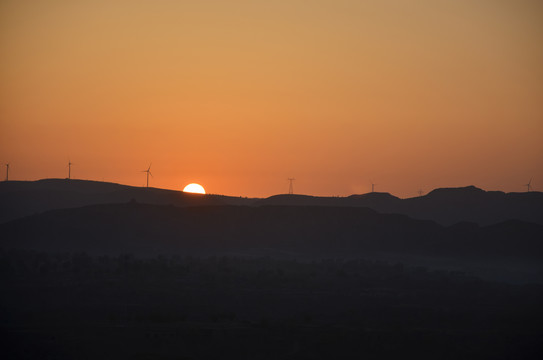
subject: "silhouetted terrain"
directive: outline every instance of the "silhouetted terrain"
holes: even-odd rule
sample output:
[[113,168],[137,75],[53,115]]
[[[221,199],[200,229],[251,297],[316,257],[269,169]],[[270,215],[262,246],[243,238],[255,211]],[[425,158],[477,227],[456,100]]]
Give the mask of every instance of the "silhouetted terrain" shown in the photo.
[[482,225],[489,225],[513,219],[537,223],[543,225],[543,192],[518,193],[488,192],[474,187],[437,189],[424,196],[405,199],[401,199],[387,193],[372,193],[342,197],[318,197],[302,195],[278,195],[263,199],[255,199],[215,195],[204,196],[187,194],[180,191],[127,186],[118,184],[83,180],[47,179],[38,181],[20,181],[0,182],[0,223],[41,212],[54,209],[78,207],[95,204],[124,203],[133,199],[142,203],[183,206],[232,205],[263,206],[268,205],[303,206],[367,207],[382,213],[402,214],[419,219],[432,220],[443,225],[451,225],[461,222],[473,222]]
[[[380,256],[401,255],[400,260],[416,257],[427,259],[456,259],[458,265],[470,262],[508,262],[530,264],[541,264],[543,259],[543,226],[514,220],[484,227],[471,223],[460,223],[448,228],[426,220],[415,220],[404,215],[380,214],[368,208],[350,207],[337,208],[333,207],[263,206],[259,207],[229,206],[178,207],[141,204],[132,202],[123,204],[95,205],[81,208],[50,211],[0,225],[0,232],[4,235],[0,247],[44,251],[64,251],[114,255],[129,253],[139,256],[152,256],[160,254],[203,255],[231,254],[285,256],[293,258],[350,257]],[[541,272],[541,265],[531,272]]]
[[371,193],[346,197],[318,197],[299,195],[279,195],[257,201],[255,205],[351,206],[368,207],[382,213],[391,213],[404,214],[414,218],[432,220],[443,225],[452,225],[459,222],[473,222],[482,225],[488,225],[512,219],[543,224],[543,192],[507,193],[496,191],[485,191],[471,186],[462,188],[456,188],[436,189],[424,196],[405,199],[401,199],[387,193]]
[[401,200],[389,194],[375,193],[339,198],[281,195],[260,200],[212,195],[202,196],[173,191],[76,180],[45,180],[34,182],[0,182],[0,267],[0,333],[7,358],[30,359],[42,358],[61,359],[85,358],[118,359],[376,359],[405,357],[423,359],[540,359],[543,353],[541,342],[543,335],[543,226],[541,222],[542,193],[505,194],[472,188],[438,189],[423,197]]
[[135,187],[112,183],[83,180],[53,179],[46,179],[37,181],[18,181],[0,182],[0,223],[36,213],[55,209],[79,207],[94,204],[117,203],[125,203],[131,200],[135,200],[139,202],[153,204],[169,204],[177,206],[214,205],[247,205],[253,202],[252,199],[214,195],[204,195],[183,193],[182,191],[167,190],[154,188]]
[[530,257],[543,260],[543,225],[512,221],[484,227],[469,223],[445,227],[430,221],[412,219],[404,215],[380,214],[368,208],[356,208],[273,206],[252,207],[228,206],[179,207],[150,205],[132,202],[124,204],[97,205],[73,209],[55,210],[0,225],[0,232],[5,236],[1,246],[50,251],[85,251],[95,253],[132,253],[142,255],[169,252],[183,253],[189,251],[240,251],[255,248],[265,248],[309,254],[346,253],[372,251],[401,252],[436,255],[470,255]]

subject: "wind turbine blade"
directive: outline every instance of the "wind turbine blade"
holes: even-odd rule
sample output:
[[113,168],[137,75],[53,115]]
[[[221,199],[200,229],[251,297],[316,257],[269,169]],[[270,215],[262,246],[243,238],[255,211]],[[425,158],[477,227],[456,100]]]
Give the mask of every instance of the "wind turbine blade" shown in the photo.
[[154,177],[150,171],[149,172],[149,174],[152,176],[150,177]]

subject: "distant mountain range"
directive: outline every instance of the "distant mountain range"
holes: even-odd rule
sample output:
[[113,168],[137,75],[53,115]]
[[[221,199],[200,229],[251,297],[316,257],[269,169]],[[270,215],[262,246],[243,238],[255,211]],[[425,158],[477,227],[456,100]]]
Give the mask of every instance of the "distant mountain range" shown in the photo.
[[472,222],[482,225],[489,225],[513,219],[543,224],[543,192],[507,193],[496,191],[485,191],[473,186],[459,188],[443,188],[434,190],[424,196],[405,199],[401,199],[388,193],[370,193],[345,197],[318,197],[299,195],[279,195],[259,200],[254,204],[258,206],[265,205],[343,206],[367,207],[382,213],[389,213],[404,214],[414,218],[431,220],[443,225],[451,225],[461,222]]
[[205,195],[189,194],[178,191],[153,188],[134,187],[112,183],[81,180],[47,179],[37,181],[12,181],[0,183],[0,223],[53,209],[70,208],[99,204],[136,202],[160,205],[172,205],[180,207],[193,206],[243,205],[250,206],[264,206],[269,205],[294,206],[368,207],[380,213],[395,214],[403,214],[418,219],[431,220],[443,225],[451,225],[462,222],[472,222],[484,226],[510,220],[519,220],[543,225],[543,192],[506,193],[497,191],[485,191],[472,186],[459,188],[450,188],[436,189],[424,196],[402,199],[387,193],[370,193],[345,197],[321,197],[301,195],[278,195],[262,199],[258,199],[217,195]]

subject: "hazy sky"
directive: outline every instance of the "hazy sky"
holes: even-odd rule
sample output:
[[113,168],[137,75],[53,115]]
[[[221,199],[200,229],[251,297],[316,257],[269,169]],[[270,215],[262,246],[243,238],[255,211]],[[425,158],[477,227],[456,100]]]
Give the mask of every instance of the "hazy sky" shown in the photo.
[[318,195],[345,195],[369,192],[373,180],[377,189],[406,198],[437,187],[474,185],[490,190],[521,191],[532,176],[536,190],[543,190],[543,0],[290,0],[286,1],[80,0],[0,0],[0,162],[11,162],[10,178],[22,180],[67,176],[67,161],[71,158],[73,178],[113,181],[138,186],[146,184],[144,170],[152,162],[152,186],[181,190],[189,182],[201,183],[209,193],[261,197],[288,191],[287,177],[296,177],[295,192]]

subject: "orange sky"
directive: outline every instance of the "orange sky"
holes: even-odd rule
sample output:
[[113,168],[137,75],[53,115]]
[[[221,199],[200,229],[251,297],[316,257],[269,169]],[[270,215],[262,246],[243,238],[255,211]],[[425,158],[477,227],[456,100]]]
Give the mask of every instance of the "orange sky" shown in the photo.
[[1,0],[0,5],[0,163],[11,162],[10,179],[25,180],[67,176],[68,158],[74,163],[72,173],[75,178],[110,181],[139,186],[146,184],[144,170],[152,162],[152,186],[181,190],[189,182],[201,183],[209,193],[248,196],[266,196],[288,191],[287,177],[296,177],[294,192],[317,195],[345,195],[369,192],[373,180],[377,189],[406,198],[437,187],[475,185],[489,190],[522,191],[531,176],[536,190],[543,190],[543,2],[538,0],[383,0],[193,1],[171,0],[79,0]]

